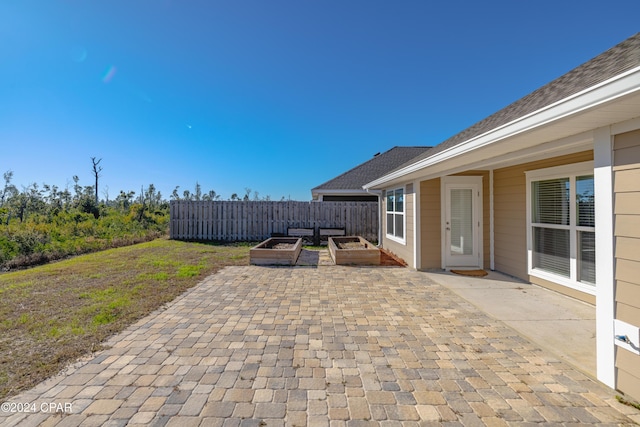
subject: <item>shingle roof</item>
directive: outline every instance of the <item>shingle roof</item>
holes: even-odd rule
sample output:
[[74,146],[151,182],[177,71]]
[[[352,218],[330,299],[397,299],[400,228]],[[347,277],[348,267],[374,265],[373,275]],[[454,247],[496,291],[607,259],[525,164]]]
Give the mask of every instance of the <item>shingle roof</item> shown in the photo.
[[371,159],[322,184],[312,189],[312,192],[319,190],[362,190],[363,185],[376,179],[381,177],[411,159],[432,148],[420,146],[408,147],[396,146],[381,154],[376,155]]
[[610,49],[565,74],[497,112],[437,145],[427,152],[421,154],[389,172],[401,169],[450,148],[454,147],[482,134],[525,116],[616,76],[636,67],[640,66],[640,32],[636,34]]

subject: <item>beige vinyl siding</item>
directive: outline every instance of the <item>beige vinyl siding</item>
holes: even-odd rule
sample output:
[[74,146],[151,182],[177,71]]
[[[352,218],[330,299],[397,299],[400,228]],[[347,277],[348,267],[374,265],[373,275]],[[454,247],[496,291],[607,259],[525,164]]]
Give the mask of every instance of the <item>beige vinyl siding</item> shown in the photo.
[[[640,326],[640,141],[640,130],[614,136],[614,225],[615,247],[615,300],[616,304],[615,317],[629,324]],[[617,389],[640,401],[640,357],[622,348],[616,348],[616,379]]]
[[579,291],[538,277],[530,276],[530,282],[570,297],[580,300],[589,304],[596,305],[596,296]]
[[[616,280],[624,281],[637,284],[638,280],[638,275],[640,272],[640,262],[634,260],[621,258],[620,252],[616,251]],[[640,307],[639,301],[636,301],[634,305]]]
[[[640,309],[631,304],[634,302],[624,300],[626,301],[616,301],[616,318],[630,324],[637,326],[640,324],[636,321],[640,318]],[[640,377],[640,357],[639,355],[638,364],[638,374]]]
[[527,280],[526,223],[526,196],[525,167],[522,165],[494,170],[494,258],[496,270],[523,279]]
[[640,400],[640,376],[637,376],[638,370],[638,360],[639,356],[623,349],[618,348],[616,352],[616,359],[615,364],[616,368],[616,388],[628,395],[632,397],[636,400]]
[[615,136],[614,147],[614,167],[618,170],[630,169],[637,170],[640,164],[640,142],[638,141],[640,138],[640,130],[621,134]]
[[640,168],[636,169],[621,169],[617,170],[615,174],[614,191],[617,193],[636,192],[638,187],[638,183],[640,183]]
[[414,261],[414,234],[413,205],[415,198],[415,192],[413,189],[413,184],[406,184],[408,185],[395,187],[404,189],[404,203],[405,227],[404,232],[405,240],[405,244],[399,243],[386,237],[386,195],[383,203],[382,221],[383,229],[383,247],[404,260],[410,267],[415,268]]
[[614,226],[615,234],[618,236],[627,237],[640,238],[640,216],[634,215],[615,215]]
[[[420,192],[421,234],[420,238],[421,250],[421,261],[422,269],[441,268],[442,264],[441,251],[442,251],[441,234],[441,180],[439,178],[421,182]],[[484,268],[489,268],[490,264],[490,206],[489,199],[490,195],[489,180],[489,171],[468,171],[454,176],[481,176],[483,184],[483,258]]]
[[[593,150],[537,161],[494,170],[494,231],[495,269],[499,271],[545,287],[551,287],[549,283],[528,275],[526,236],[527,229],[526,216],[526,180],[525,171],[534,170],[593,160]],[[564,293],[570,293],[575,297],[587,301],[592,301],[592,296],[579,292],[569,292],[567,287],[559,286],[556,290],[554,285],[554,290]]]
[[421,233],[420,237],[421,251],[421,269],[441,268],[441,214],[440,210],[441,204],[440,178],[420,182],[420,213]]
[[617,280],[616,296],[615,300],[624,303],[627,301],[640,301],[640,285],[633,283]]
[[637,215],[640,211],[640,192],[617,192],[615,198],[615,209],[614,213],[617,215]]

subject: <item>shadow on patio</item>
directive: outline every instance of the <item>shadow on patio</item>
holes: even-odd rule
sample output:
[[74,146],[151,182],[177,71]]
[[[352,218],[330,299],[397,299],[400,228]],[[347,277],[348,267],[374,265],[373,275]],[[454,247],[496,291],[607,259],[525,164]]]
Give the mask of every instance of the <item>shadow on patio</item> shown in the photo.
[[596,379],[595,307],[591,305],[543,288],[497,272],[491,272],[485,278],[462,276],[440,270],[424,272],[432,280],[446,287],[492,317],[501,321],[590,376]]

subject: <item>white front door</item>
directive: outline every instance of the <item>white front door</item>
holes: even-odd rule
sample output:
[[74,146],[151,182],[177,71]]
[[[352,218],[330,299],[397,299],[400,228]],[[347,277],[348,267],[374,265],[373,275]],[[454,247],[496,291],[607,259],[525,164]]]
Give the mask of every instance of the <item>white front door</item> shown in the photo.
[[442,217],[443,241],[442,250],[443,268],[448,269],[460,267],[469,267],[482,268],[482,177],[475,176],[442,177],[443,193],[443,213]]

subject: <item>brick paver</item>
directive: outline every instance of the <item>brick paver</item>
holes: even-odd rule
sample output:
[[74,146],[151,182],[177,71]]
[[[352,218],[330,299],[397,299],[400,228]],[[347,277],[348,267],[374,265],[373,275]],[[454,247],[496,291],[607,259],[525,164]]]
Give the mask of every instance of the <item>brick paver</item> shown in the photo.
[[164,426],[315,426],[520,425],[529,423],[615,425],[630,425],[639,412],[614,404],[612,391],[588,378],[418,272],[400,268],[365,268],[330,266],[290,268],[248,267],[227,267],[174,301],[166,309],[157,311],[110,340],[103,351],[13,399],[9,402],[34,404],[36,414],[0,412],[0,424],[31,426],[143,425]]

